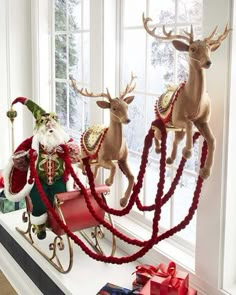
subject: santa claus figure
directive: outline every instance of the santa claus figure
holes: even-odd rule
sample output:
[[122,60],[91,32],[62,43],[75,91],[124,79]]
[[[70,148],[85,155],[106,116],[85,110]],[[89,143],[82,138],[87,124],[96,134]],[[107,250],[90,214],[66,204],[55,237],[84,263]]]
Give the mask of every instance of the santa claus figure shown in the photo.
[[47,210],[41,198],[35,183],[29,180],[30,176],[29,161],[29,150],[33,148],[37,157],[36,162],[36,170],[40,180],[43,189],[51,204],[53,205],[54,195],[58,193],[73,190],[73,182],[70,175],[65,175],[65,167],[62,157],[62,149],[61,144],[67,144],[69,151],[69,156],[73,164],[79,161],[79,148],[72,140],[59,124],[56,113],[47,113],[33,101],[22,97],[17,97],[12,104],[13,105],[19,102],[26,106],[32,113],[36,120],[34,135],[23,142],[17,147],[4,171],[4,182],[5,186],[4,191],[7,198],[12,201],[19,201],[29,195],[32,202],[31,222],[33,225],[34,231],[39,239],[44,239],[46,235]]

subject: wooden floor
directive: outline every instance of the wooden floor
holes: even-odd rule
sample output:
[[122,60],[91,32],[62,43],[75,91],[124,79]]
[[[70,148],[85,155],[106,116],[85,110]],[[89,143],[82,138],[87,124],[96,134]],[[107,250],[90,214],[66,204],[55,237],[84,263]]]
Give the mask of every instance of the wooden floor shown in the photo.
[[3,295],[13,295],[17,294],[6,278],[0,270],[0,294]]

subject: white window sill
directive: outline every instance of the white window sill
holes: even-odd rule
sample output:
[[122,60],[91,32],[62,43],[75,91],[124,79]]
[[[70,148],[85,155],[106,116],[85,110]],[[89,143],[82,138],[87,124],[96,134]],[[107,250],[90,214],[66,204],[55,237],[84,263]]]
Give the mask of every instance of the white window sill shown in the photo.
[[[133,278],[132,274],[135,269],[137,262],[130,263],[123,265],[110,264],[96,261],[84,253],[78,246],[73,243],[73,250],[74,254],[73,259],[73,265],[71,271],[66,274],[61,274],[54,268],[15,230],[16,225],[22,229],[26,229],[26,224],[23,223],[21,218],[23,210],[19,210],[17,211],[4,214],[0,213],[0,224],[28,254],[57,286],[62,290],[64,294],[71,294],[75,295],[84,294],[95,294],[108,282],[131,289]],[[1,244],[0,241],[0,268],[8,279],[17,292],[17,294],[22,294],[27,295],[34,294],[41,295],[42,293],[31,280],[27,273],[25,273],[21,267]],[[45,240],[39,241],[35,238],[35,243],[46,252],[48,252],[48,243],[53,241],[52,236],[56,237],[49,231]],[[110,243],[104,239],[103,244],[104,253],[110,253]],[[60,256],[62,260],[62,265],[68,265],[68,253]],[[119,257],[127,254],[117,248],[115,256]]]

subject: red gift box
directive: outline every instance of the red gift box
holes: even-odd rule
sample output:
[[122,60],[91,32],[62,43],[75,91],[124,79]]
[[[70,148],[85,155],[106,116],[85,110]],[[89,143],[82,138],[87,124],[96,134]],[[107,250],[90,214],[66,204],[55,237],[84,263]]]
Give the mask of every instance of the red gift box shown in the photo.
[[[174,262],[170,262],[168,266],[167,267],[163,264],[158,265],[158,270],[156,275],[150,279],[146,285],[140,290],[140,295],[182,295],[197,294],[192,292],[196,290],[193,290],[188,288],[188,281],[189,277],[188,273],[182,271],[176,270],[176,266]],[[189,291],[193,293],[188,293]]]
[[[151,295],[151,283],[149,280],[146,285],[141,289],[139,295]],[[189,287],[187,292],[186,295],[197,295],[197,291],[194,289]],[[160,291],[158,291],[159,293],[154,294],[156,295],[163,294],[161,293],[160,292]],[[170,293],[166,293],[169,295],[170,294],[174,294],[172,293],[168,292]],[[176,293],[176,292],[174,293],[175,295]]]

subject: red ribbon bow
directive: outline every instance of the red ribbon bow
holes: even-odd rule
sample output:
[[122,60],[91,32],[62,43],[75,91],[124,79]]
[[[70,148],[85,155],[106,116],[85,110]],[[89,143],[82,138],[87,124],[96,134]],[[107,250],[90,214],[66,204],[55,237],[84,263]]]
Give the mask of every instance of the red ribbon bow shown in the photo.
[[146,273],[150,275],[151,276],[157,275],[158,267],[155,267],[151,265],[138,265],[140,266],[136,266],[136,271],[131,274],[136,273]]
[[176,289],[179,289],[180,285],[183,280],[182,278],[175,277],[176,273],[176,265],[174,262],[170,262],[167,268],[166,267],[163,263],[159,264],[157,273],[155,274],[158,276],[166,278],[167,279],[163,282],[165,285],[169,285],[172,287]]

